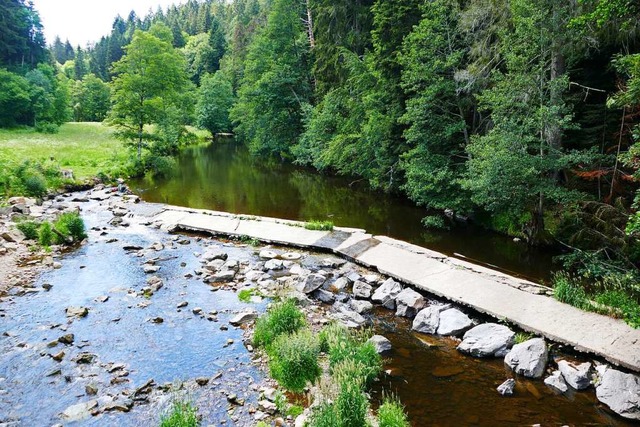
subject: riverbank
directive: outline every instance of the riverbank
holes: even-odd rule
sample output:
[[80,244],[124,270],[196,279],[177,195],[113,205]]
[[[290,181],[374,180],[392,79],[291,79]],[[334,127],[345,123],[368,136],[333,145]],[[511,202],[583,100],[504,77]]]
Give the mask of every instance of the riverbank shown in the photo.
[[[0,340],[3,355],[0,364],[1,378],[0,407],[11,409],[0,420],[42,420],[42,424],[55,423],[65,411],[84,418],[85,426],[116,422],[120,425],[151,425],[176,397],[191,399],[206,423],[227,420],[228,425],[252,425],[265,414],[267,420],[279,417],[263,399],[260,390],[274,387],[265,377],[262,356],[252,351],[250,319],[263,310],[265,302],[259,296],[253,304],[238,301],[238,291],[254,289],[260,294],[274,295],[286,288],[304,304],[309,323],[322,324],[334,319],[349,325],[372,324],[375,331],[388,337],[394,346],[375,395],[381,395],[385,384],[395,384],[391,390],[405,399],[407,388],[422,398],[418,401],[405,401],[416,426],[444,415],[450,420],[488,425],[499,419],[506,425],[522,425],[521,413],[490,414],[504,405],[495,387],[511,377],[516,379],[514,409],[522,404],[532,408],[526,417],[532,424],[548,418],[557,423],[588,423],[607,425],[619,423],[594,412],[593,391],[576,392],[569,386],[566,398],[536,380],[505,372],[499,357],[477,363],[456,349],[465,339],[463,330],[450,331],[452,335],[432,333],[412,317],[434,307],[443,312],[447,301],[411,291],[412,287],[326,252],[337,244],[354,262],[374,249],[407,249],[392,241],[368,236],[360,230],[311,231],[282,221],[218,214],[226,234],[235,234],[256,245],[251,237],[294,244],[297,249],[247,245],[190,235],[168,234],[181,228],[196,229],[218,223],[212,214],[146,203],[134,196],[122,197],[112,188],[98,188],[88,192],[62,196],[64,202],[49,202],[44,208],[80,208],[90,229],[88,240],[78,251],[56,259],[61,268],[44,273],[26,294],[3,297],[0,303],[7,330]],[[576,361],[553,346],[544,376],[554,373],[560,359]],[[455,307],[475,325],[492,323],[491,319],[467,308]],[[483,405],[474,408],[475,415],[461,410],[467,404],[452,396],[470,394]],[[404,289],[402,302],[394,295],[385,301],[374,294],[398,286]],[[456,264],[454,270],[489,280],[477,267]],[[397,317],[376,304],[391,301],[409,317]],[[411,246],[413,253],[447,266],[445,259]],[[68,307],[87,308],[87,317],[66,317]],[[427,395],[415,392],[424,389],[427,377],[441,382]],[[233,316],[254,312],[243,326]],[[436,391],[446,384],[454,384],[447,397]],[[324,254],[299,248],[306,244],[320,248]],[[420,411],[425,406],[439,408],[440,414]],[[59,340],[70,333],[75,337],[70,345]],[[515,278],[514,286],[535,285]],[[502,285],[515,290],[505,282],[508,278],[499,274]],[[142,386],[149,393],[134,393]],[[578,362],[590,362],[583,355]],[[535,293],[547,291],[536,287]]]

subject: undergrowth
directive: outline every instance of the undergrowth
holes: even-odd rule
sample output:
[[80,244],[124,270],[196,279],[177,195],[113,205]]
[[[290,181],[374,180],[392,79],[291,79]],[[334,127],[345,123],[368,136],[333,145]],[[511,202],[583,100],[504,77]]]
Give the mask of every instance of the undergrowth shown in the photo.
[[175,402],[168,414],[162,417],[160,423],[160,427],[197,427],[199,424],[197,416],[197,410],[188,402]]

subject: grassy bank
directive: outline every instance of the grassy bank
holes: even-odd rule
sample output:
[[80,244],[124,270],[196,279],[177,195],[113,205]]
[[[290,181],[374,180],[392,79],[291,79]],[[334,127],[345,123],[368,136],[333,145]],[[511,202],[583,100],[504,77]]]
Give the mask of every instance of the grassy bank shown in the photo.
[[27,160],[42,162],[49,161],[51,157],[62,169],[72,169],[75,177],[80,180],[94,176],[101,172],[109,173],[119,169],[127,161],[129,154],[123,143],[115,138],[111,129],[100,123],[66,123],[60,127],[59,133],[53,134],[45,134],[39,133],[32,129],[0,129],[0,162],[18,163]]

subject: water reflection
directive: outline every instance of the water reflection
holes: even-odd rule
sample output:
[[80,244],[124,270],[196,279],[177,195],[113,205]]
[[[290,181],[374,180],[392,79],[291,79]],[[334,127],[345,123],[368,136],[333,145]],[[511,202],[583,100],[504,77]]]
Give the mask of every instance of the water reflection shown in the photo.
[[147,201],[199,208],[300,220],[331,219],[336,225],[363,228],[371,233],[387,235],[452,255],[458,254],[476,262],[497,266],[504,270],[535,279],[548,279],[551,268],[551,254],[541,250],[530,250],[523,244],[514,242],[510,239],[472,226],[464,227],[449,231],[426,231],[420,221],[428,212],[403,198],[369,190],[363,183],[355,183],[347,178],[320,174],[312,170],[285,163],[250,156],[245,147],[232,141],[227,142],[189,148],[181,154],[175,174],[169,179],[153,179],[148,177],[131,183],[132,188]]

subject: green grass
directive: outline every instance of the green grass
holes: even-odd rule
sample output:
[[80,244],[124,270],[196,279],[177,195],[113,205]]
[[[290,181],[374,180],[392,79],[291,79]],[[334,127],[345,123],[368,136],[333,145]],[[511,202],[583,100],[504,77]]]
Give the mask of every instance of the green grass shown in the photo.
[[515,340],[515,344],[519,344],[527,341],[535,337],[533,336],[535,335],[525,332],[517,332],[514,339]]
[[169,413],[161,418],[160,427],[197,427],[199,424],[197,416],[197,410],[187,402],[175,402],[172,407]]
[[401,404],[396,398],[386,398],[378,410],[378,417],[379,427],[410,427],[410,424]]
[[100,123],[66,123],[61,126],[59,132],[55,134],[45,134],[39,133],[32,129],[0,129],[0,161],[18,163],[24,160],[29,159],[43,162],[49,160],[52,156],[61,168],[73,170],[75,178],[80,180],[95,176],[100,172],[108,173],[114,170],[118,170],[129,159],[129,153],[121,141],[114,138],[112,129]]
[[304,228],[310,230],[331,231],[334,229],[334,225],[332,221],[328,221],[310,220],[305,223]]
[[321,369],[319,365],[318,358],[320,351],[320,344],[318,339],[309,329],[303,329],[289,335],[285,334],[279,336],[268,349],[270,374],[280,385],[290,391],[298,393],[302,392],[309,383],[313,383],[321,376]]
[[266,348],[275,341],[277,337],[283,334],[289,334],[299,330],[306,324],[304,315],[296,306],[294,300],[287,300],[271,307],[267,313],[263,315],[257,320],[254,332],[253,342],[255,346]]

